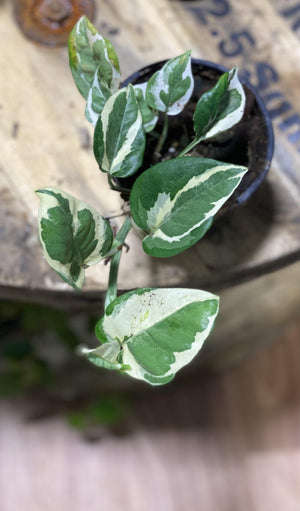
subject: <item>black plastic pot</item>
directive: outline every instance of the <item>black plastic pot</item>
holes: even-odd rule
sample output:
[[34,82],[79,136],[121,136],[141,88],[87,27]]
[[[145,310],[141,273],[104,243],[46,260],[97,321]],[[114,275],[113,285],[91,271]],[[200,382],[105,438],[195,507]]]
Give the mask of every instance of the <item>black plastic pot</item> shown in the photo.
[[[267,111],[262,101],[252,86],[248,82],[242,81],[246,94],[246,104],[244,116],[239,124],[221,136],[210,141],[200,143],[196,149],[197,155],[222,161],[246,166],[249,170],[233,195],[222,208],[222,212],[247,200],[263,181],[270,167],[274,148],[274,139],[272,125]],[[183,146],[184,148],[194,136],[192,118],[197,101],[202,94],[213,87],[220,76],[228,70],[224,67],[207,61],[192,59],[192,69],[195,81],[194,92],[189,102],[179,115],[169,117],[169,135],[162,152],[166,154],[171,146],[182,145],[183,139],[187,138]],[[137,174],[128,178],[120,179],[119,181],[125,188],[131,188],[138,175],[155,163],[153,156],[155,141],[148,133],[144,165]],[[147,66],[128,77],[122,86],[145,82],[158,70],[162,67],[165,61]],[[160,131],[161,118],[155,131]],[[123,194],[123,198],[127,199],[129,197]]]

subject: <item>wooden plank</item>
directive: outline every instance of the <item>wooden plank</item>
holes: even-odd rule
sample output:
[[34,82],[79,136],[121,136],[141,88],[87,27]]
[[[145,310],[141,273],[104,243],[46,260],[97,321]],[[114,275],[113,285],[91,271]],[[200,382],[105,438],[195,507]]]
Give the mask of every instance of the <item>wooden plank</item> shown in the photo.
[[[99,208],[103,214],[113,214],[120,211],[121,202],[117,195],[109,190],[105,176],[99,172],[91,150],[92,129],[84,117],[84,103],[77,91],[70,74],[66,48],[51,49],[37,45],[25,39],[12,17],[12,3],[6,2],[0,6],[0,28],[6,51],[1,53],[1,66],[3,79],[0,86],[1,108],[1,127],[0,136],[2,141],[0,186],[2,223],[1,240],[1,251],[4,255],[0,268],[0,285],[16,287],[20,289],[67,289],[44,263],[37,239],[36,223],[38,202],[33,190],[48,184],[62,187]],[[172,11],[166,2],[160,0],[149,3],[143,0],[136,2],[124,2],[120,10],[117,1],[105,3],[99,7],[97,25],[101,31],[115,42],[122,63],[124,78],[144,63],[178,54],[186,44],[178,20],[174,20],[173,27],[177,24],[177,32],[167,25],[172,22]],[[87,289],[106,287],[107,270],[101,264],[88,281]],[[154,22],[161,37],[153,38]],[[130,287],[130,280],[123,277],[123,286]],[[135,286],[142,277],[143,270],[139,270]],[[137,261],[134,256],[131,266]]]
[[277,11],[284,19],[288,25],[290,29],[294,32],[297,37],[300,38],[300,2],[293,0],[274,0],[272,3]]
[[277,338],[277,342],[244,364],[213,377],[198,377],[180,388],[168,387],[161,391],[143,389],[142,398],[134,407],[127,423],[127,432],[117,438],[101,427],[95,432],[102,441],[89,443],[84,441],[77,432],[71,431],[62,418],[54,416],[42,421],[25,420],[34,411],[33,402],[25,404],[22,400],[0,401],[0,511],[15,511],[19,509],[34,511],[115,511],[186,511],[202,509],[208,511],[225,510],[262,511],[299,511],[300,452],[299,441],[299,406],[300,392],[299,369],[299,344],[300,326],[298,322]]
[[[92,131],[83,117],[83,103],[73,85],[67,63],[66,49],[50,49],[35,45],[25,39],[13,21],[10,4],[1,5],[1,29],[6,45],[2,66],[4,78],[1,84],[3,150],[1,156],[1,205],[4,222],[1,244],[4,255],[0,268],[0,283],[2,288],[9,287],[64,290],[66,286],[60,282],[43,261],[37,241],[36,224],[37,204],[32,191],[47,184],[59,186],[100,208],[105,215],[114,214],[120,210],[120,199],[107,188],[105,176],[99,174],[90,146]],[[120,11],[116,1],[107,2],[99,7],[97,23],[99,29],[112,39],[123,63],[125,76],[143,64],[176,54],[190,46],[196,56],[218,60],[227,65],[237,64],[243,67],[246,60],[248,72],[255,73],[258,52],[262,61],[273,66],[277,60],[277,50],[283,52],[284,67],[280,72],[280,84],[271,84],[268,94],[274,92],[274,87],[290,90],[289,100],[295,103],[297,91],[290,83],[300,72],[297,57],[300,51],[298,41],[267,0],[259,3],[255,0],[243,7],[237,2],[224,2],[231,10],[221,18],[218,14],[218,36],[215,32],[214,15],[206,13],[206,2],[188,4],[193,11],[183,11],[180,5],[159,0],[150,3],[141,0],[134,2],[125,1]],[[194,282],[197,286],[204,281],[218,286],[220,279],[227,282],[237,280],[251,270],[265,271],[295,259],[300,251],[298,232],[299,211],[296,206],[299,195],[294,183],[300,155],[285,135],[278,138],[274,165],[259,205],[258,214],[256,201],[242,210],[242,215],[234,215],[222,225],[221,220],[211,237],[190,251],[192,259],[196,259],[197,275],[195,283],[195,265],[185,264],[186,256],[180,256],[168,265],[160,262],[154,265],[141,251],[134,237],[130,239],[131,250],[124,263],[120,276],[120,287],[124,289],[137,286],[175,284]],[[101,265],[89,271],[86,290],[105,289],[108,270]],[[245,254],[236,250],[244,231],[258,248],[251,252],[251,258],[245,259]],[[243,31],[240,38],[244,48],[237,53],[237,45],[231,26]],[[214,255],[221,236],[224,255],[221,266]],[[271,41],[275,29],[278,34],[278,48],[274,51]],[[252,34],[245,27],[253,17]],[[16,49],[20,46],[23,50],[16,60]],[[224,53],[234,52],[234,58],[224,57]],[[291,164],[287,170],[286,159],[287,150]],[[236,257],[229,259],[234,247]],[[206,258],[210,261],[210,270],[207,269]],[[286,71],[293,68],[293,77]],[[290,47],[296,48],[291,55]],[[57,75],[60,83],[57,89]],[[199,32],[199,19],[202,24]]]
[[[266,182],[248,204],[217,222],[206,238],[186,253],[168,260],[152,260],[145,255],[134,235],[129,236],[130,252],[124,255],[120,272],[120,290],[143,286],[181,286],[206,287],[218,291],[282,267],[298,259],[300,255],[299,221],[299,177],[300,159],[298,134],[300,61],[299,39],[281,12],[282,6],[268,0],[252,0],[246,4],[235,0],[188,2],[181,3],[164,0],[124,0],[120,9],[118,0],[110,0],[99,5],[96,24],[100,31],[111,40],[120,56],[124,77],[144,64],[170,57],[191,47],[194,56],[220,62],[228,67],[236,63],[258,88],[273,116],[276,135],[275,159]],[[77,306],[93,302],[106,288],[108,269],[101,264],[88,270],[86,287],[81,295],[73,293],[59,279],[43,260],[37,237],[36,220],[38,203],[33,190],[47,185],[58,186],[88,202],[106,215],[114,215],[121,211],[121,202],[117,194],[108,189],[105,176],[100,173],[94,160],[91,147],[92,131],[83,116],[84,104],[71,79],[65,48],[49,49],[26,40],[13,20],[11,2],[0,4],[0,29],[6,50],[0,54],[3,77],[0,84],[1,109],[0,208],[3,220],[0,235],[0,297],[60,302],[60,296]],[[295,279],[299,275],[295,266]]]

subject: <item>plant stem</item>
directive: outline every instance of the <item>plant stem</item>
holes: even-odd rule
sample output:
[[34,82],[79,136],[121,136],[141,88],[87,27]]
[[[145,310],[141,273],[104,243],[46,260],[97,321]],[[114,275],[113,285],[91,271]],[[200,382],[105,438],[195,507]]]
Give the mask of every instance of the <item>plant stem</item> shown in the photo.
[[163,124],[163,128],[161,134],[154,151],[156,153],[160,153],[165,142],[168,133],[169,121],[168,116],[169,115],[165,114],[164,122]]
[[106,293],[104,307],[104,312],[108,306],[117,296],[117,279],[119,267],[119,265],[121,257],[121,250],[117,251],[112,257],[110,261],[110,269],[109,278],[108,289]]
[[122,252],[122,247],[124,243],[126,237],[132,226],[131,221],[129,216],[127,216],[121,228],[115,238],[112,248],[116,248],[118,252],[115,252],[111,258],[110,263],[110,269],[109,276],[108,289],[105,298],[104,309],[106,310],[107,306],[117,297],[117,280],[119,268],[120,261]]
[[197,145],[203,139],[195,138],[184,150],[179,153],[177,157],[182,157],[186,155],[186,153],[187,153]]
[[108,173],[108,180],[110,188],[115,191],[121,192],[125,192],[130,193],[131,190],[120,185],[116,185],[113,181],[110,175]]

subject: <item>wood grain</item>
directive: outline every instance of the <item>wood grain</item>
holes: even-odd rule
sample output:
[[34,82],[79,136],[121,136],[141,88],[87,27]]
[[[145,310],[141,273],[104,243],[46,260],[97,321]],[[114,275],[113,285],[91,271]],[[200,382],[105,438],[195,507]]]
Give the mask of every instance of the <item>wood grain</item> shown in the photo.
[[300,495],[299,388],[300,323],[293,324],[270,346],[245,363],[217,375],[197,377],[185,385],[144,392],[142,400],[137,402],[129,420],[130,428],[125,436],[115,437],[107,432],[98,443],[87,443],[58,417],[36,422],[25,420],[31,408],[20,400],[0,403],[0,511],[14,511],[21,508],[32,511],[115,511],[186,511],[202,509],[209,511],[272,511],[277,510],[298,511]]
[[[43,260],[37,238],[36,221],[38,203],[33,190],[48,185],[59,186],[97,207],[105,216],[120,211],[121,203],[117,195],[108,189],[105,176],[99,173],[91,151],[92,130],[83,117],[84,103],[74,87],[68,67],[66,49],[51,49],[36,45],[24,38],[13,19],[11,2],[3,2],[1,6],[0,27],[6,50],[1,53],[1,66],[5,80],[1,80],[1,137],[2,141],[0,189],[3,224],[0,242],[4,254],[0,266],[0,284],[3,288],[12,287],[21,290],[67,290]],[[253,0],[245,6],[233,0],[230,13],[217,24],[218,35],[213,31],[219,19],[209,15],[205,25],[201,25],[195,13],[196,6],[208,6],[210,2],[192,2],[194,12],[178,3],[156,0],[150,3],[145,0],[124,1],[120,10],[116,0],[111,0],[100,4],[96,24],[102,33],[111,39],[120,57],[124,77],[146,63],[173,56],[191,46],[194,56],[219,61],[228,66],[235,64],[253,74],[258,59],[269,62],[280,75],[280,89],[287,93],[296,114],[299,110],[297,84],[300,76],[299,59],[300,46],[298,39],[268,0]],[[300,155],[286,138],[286,133],[278,131],[274,163],[259,203],[259,211],[255,201],[227,220],[226,227],[219,223],[217,234],[188,252],[198,261],[197,267],[183,264],[183,257],[174,258],[170,264],[155,264],[140,250],[138,241],[132,236],[130,242],[132,249],[124,261],[120,276],[120,289],[169,283],[171,285],[195,283],[196,287],[208,280],[212,285],[219,280],[219,267],[214,260],[208,270],[203,253],[212,260],[221,241],[224,253],[222,271],[224,279],[244,277],[254,268],[273,269],[295,260],[299,255],[299,191],[294,182],[298,179]],[[247,39],[242,39],[244,50],[230,59],[219,53],[222,40],[227,52],[232,50],[232,27],[248,28],[250,18],[252,31],[256,40],[255,52]],[[102,290],[106,287],[107,269],[100,265],[88,272],[86,293],[96,288]],[[255,248],[247,259],[237,248],[245,232]],[[278,70],[278,56],[279,52],[284,66]],[[233,236],[237,240],[234,252],[232,245]],[[276,45],[272,44],[276,30]]]
[[[284,272],[273,272],[300,259],[300,194],[299,179],[300,157],[300,115],[299,92],[300,70],[300,44],[298,32],[292,29],[298,14],[284,16],[282,1],[252,0],[246,3],[235,0],[182,2],[162,0],[124,0],[120,9],[118,0],[98,2],[96,25],[100,32],[112,41],[119,55],[124,78],[143,65],[173,56],[191,47],[194,56],[220,62],[227,66],[238,65],[242,71],[259,90],[273,118],[276,138],[275,154],[271,170],[264,184],[248,203],[217,221],[203,240],[185,253],[168,260],[154,260],[143,253],[138,239],[131,233],[128,240],[131,249],[121,260],[119,290],[148,286],[173,286],[205,288],[223,293],[227,325],[236,315],[236,305],[242,303],[243,307],[239,309],[240,325],[247,325],[249,307],[258,317],[255,338],[265,338],[266,327],[278,326],[277,317],[283,326],[298,309],[300,297],[297,288],[299,264],[292,265]],[[13,19],[11,1],[0,2],[0,29],[6,50],[0,53],[0,60],[3,78],[0,83],[0,198],[1,227],[0,232],[0,298],[35,301],[73,308],[92,308],[102,300],[107,283],[108,267],[101,264],[88,270],[85,288],[81,294],[71,291],[48,266],[43,258],[36,227],[38,203],[33,190],[50,185],[60,187],[89,203],[107,217],[121,212],[122,204],[117,194],[109,189],[104,175],[99,172],[92,153],[92,131],[83,114],[84,104],[74,85],[69,71],[66,48],[49,49],[26,40]],[[220,338],[223,330],[223,319],[219,326]],[[293,297],[282,302],[281,296]],[[244,283],[253,280],[251,287]],[[112,220],[116,228],[119,220]]]

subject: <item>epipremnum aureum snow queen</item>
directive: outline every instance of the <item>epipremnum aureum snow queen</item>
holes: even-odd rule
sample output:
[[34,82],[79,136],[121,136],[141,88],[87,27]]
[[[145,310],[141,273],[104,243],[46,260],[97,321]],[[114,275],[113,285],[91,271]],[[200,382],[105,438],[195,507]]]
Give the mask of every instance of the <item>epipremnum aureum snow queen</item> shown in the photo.
[[[135,229],[141,238],[144,251],[154,257],[170,257],[182,252],[198,242],[212,224],[214,216],[238,186],[247,169],[244,167],[191,155],[193,148],[202,141],[219,135],[233,127],[243,116],[245,96],[236,68],[224,73],[214,87],[200,97],[193,115],[194,138],[171,159],[157,158],[168,135],[168,118],[181,112],[190,99],[194,87],[190,51],[168,61],[146,83],[121,87],[118,57],[110,42],[101,36],[87,18],[82,17],[71,32],[69,43],[70,66],[77,88],[86,101],[86,117],[94,126],[94,153],[101,171],[107,173],[110,187],[123,192],[122,179],[135,174],[143,164],[147,137],[157,138],[155,152],[157,161],[135,179],[129,197],[130,211],[115,238],[109,222],[92,207],[62,190],[50,186],[36,191],[40,200],[39,219],[40,237],[45,256],[49,264],[66,282],[78,290],[83,285],[85,270],[104,259],[110,263],[110,273],[104,315],[95,326],[100,345],[94,349],[83,350],[89,360],[97,366],[122,372],[155,385],[167,383],[174,377],[175,373],[195,357],[213,327],[219,306],[219,297],[206,291],[191,289],[137,289],[117,297],[117,274],[124,243],[130,228]],[[162,129],[156,131],[158,118],[163,119]]]

